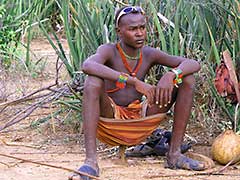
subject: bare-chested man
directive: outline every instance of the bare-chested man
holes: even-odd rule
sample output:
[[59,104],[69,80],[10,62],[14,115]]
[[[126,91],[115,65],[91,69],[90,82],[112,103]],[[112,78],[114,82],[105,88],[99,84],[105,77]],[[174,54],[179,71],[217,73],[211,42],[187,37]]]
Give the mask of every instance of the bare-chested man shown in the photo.
[[[83,111],[86,157],[84,164],[78,170],[92,175],[99,176],[99,169],[97,159],[96,134],[98,121],[100,116],[105,117],[114,117],[112,102],[119,106],[124,107],[136,100],[141,101],[143,95],[145,95],[148,101],[147,116],[159,113],[163,113],[168,111],[174,103],[174,120],[171,141],[166,163],[168,168],[177,169],[204,170],[205,168],[203,164],[195,160],[189,158],[181,154],[180,148],[184,135],[187,123],[189,119],[192,105],[195,80],[193,74],[200,70],[200,66],[197,61],[177,56],[172,56],[154,48],[144,45],[146,37],[146,19],[143,10],[139,7],[128,6],[117,11],[115,18],[116,31],[120,42],[101,45],[97,50],[95,54],[89,57],[84,63],[82,67],[83,72],[88,75],[85,82],[84,88]],[[172,69],[164,74],[155,87],[143,81],[150,68],[158,64],[172,68]],[[85,176],[80,176],[75,174],[68,179],[90,179]],[[111,93],[107,90],[113,90]]]

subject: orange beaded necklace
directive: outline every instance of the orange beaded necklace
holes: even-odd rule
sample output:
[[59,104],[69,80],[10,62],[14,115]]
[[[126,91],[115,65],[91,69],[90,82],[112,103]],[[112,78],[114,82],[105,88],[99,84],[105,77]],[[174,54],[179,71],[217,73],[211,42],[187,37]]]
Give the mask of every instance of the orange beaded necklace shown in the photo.
[[120,45],[120,43],[117,43],[117,48],[119,52],[124,65],[127,70],[129,71],[130,75],[135,77],[140,68],[142,64],[142,50],[140,53],[140,57],[138,62],[134,69],[132,69],[129,65],[125,56],[123,50]]
[[[137,63],[137,64],[134,69],[131,68],[128,63],[126,58],[120,45],[120,43],[116,43],[118,44],[116,46],[119,52],[123,63],[125,67],[129,72],[131,76],[135,77],[140,68],[142,64],[142,51],[140,51],[140,55],[139,60]],[[107,93],[112,93],[117,91],[121,89],[118,87],[116,87],[116,88],[108,90],[107,89]]]

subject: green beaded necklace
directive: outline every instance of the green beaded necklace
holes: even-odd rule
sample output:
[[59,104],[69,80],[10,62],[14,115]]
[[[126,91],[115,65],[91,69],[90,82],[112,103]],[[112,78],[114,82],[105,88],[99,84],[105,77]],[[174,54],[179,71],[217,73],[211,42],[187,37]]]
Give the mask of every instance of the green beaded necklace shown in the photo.
[[140,50],[139,48],[137,56],[133,57],[126,54],[120,45],[120,49],[121,49],[123,53],[126,58],[126,59],[131,60],[138,60],[140,57]]

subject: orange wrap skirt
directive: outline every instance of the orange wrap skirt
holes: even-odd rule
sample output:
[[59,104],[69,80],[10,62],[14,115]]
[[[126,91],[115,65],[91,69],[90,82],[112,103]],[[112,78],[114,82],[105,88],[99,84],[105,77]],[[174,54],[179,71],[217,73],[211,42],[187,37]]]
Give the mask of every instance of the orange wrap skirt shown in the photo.
[[130,146],[138,144],[145,140],[159,125],[161,121],[165,118],[165,113],[157,114],[145,117],[147,106],[147,100],[141,102],[137,100],[133,102],[126,107],[118,106],[112,100],[112,105],[114,112],[114,118],[106,118],[100,117],[98,124],[97,133],[97,138],[101,141],[107,144],[114,146],[123,145]]

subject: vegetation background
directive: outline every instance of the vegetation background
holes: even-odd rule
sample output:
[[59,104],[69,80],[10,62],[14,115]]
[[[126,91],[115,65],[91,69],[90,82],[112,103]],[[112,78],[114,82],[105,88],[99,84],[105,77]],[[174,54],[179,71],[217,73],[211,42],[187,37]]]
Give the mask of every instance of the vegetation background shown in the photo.
[[[232,59],[238,79],[240,78],[240,4],[238,0],[130,0],[128,1],[114,0],[14,0],[10,1],[4,0],[0,0],[0,71],[3,72],[19,72],[32,77],[37,77],[41,74],[41,70],[45,68],[45,63],[42,59],[34,60],[34,55],[31,51],[31,41],[36,38],[43,37],[47,38],[49,42],[55,50],[59,58],[56,60],[56,64],[63,64],[69,76],[68,82],[58,84],[58,90],[64,87],[66,92],[59,95],[51,94],[51,100],[47,101],[38,101],[35,109],[41,107],[45,104],[54,101],[55,108],[53,113],[31,124],[35,127],[52,118],[56,118],[60,115],[64,115],[64,120],[79,129],[81,125],[81,92],[84,79],[84,75],[81,71],[81,66],[84,60],[95,51],[100,44],[117,41],[114,24],[114,14],[116,9],[125,5],[140,5],[145,9],[147,16],[148,32],[146,44],[160,49],[170,54],[183,56],[195,59],[201,63],[202,68],[200,73],[196,75],[197,82],[196,95],[191,120],[194,123],[199,123],[203,126],[207,127],[214,133],[219,132],[227,128],[233,128],[239,132],[240,130],[238,104],[232,102],[227,98],[227,94],[221,95],[217,92],[214,82],[216,75],[215,71],[222,61],[222,55],[225,50],[228,51]],[[1,107],[12,106],[8,102],[4,89],[4,80],[3,75],[1,72],[0,79],[0,99],[7,102],[2,103]],[[151,83],[155,83],[162,71],[168,70],[164,68],[155,67],[149,75],[147,80]],[[27,117],[27,116],[13,118],[10,124],[3,125],[0,130],[4,129]],[[68,42],[69,54],[68,54],[59,40],[64,37]],[[23,100],[33,103],[33,99],[27,99],[25,95]],[[26,101],[17,101],[17,103],[22,103]],[[66,111],[69,115],[66,117]],[[3,112],[5,108],[0,111]]]

